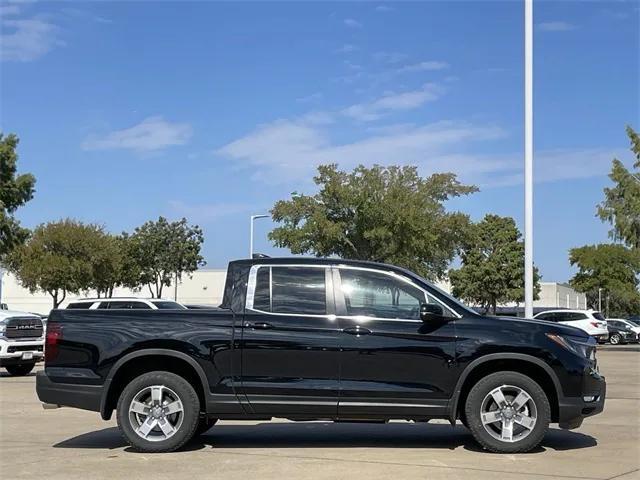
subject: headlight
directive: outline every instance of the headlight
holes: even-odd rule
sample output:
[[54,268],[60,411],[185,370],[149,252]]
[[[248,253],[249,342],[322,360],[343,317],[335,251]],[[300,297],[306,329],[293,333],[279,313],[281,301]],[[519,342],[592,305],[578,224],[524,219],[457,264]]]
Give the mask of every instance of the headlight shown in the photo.
[[571,351],[576,354],[593,361],[595,360],[595,354],[596,348],[595,344],[588,341],[582,341],[577,338],[573,337],[559,335],[557,334],[547,333],[546,335],[548,338],[564,348]]
[[6,326],[4,322],[0,322],[0,334],[3,334],[5,332],[6,328]]

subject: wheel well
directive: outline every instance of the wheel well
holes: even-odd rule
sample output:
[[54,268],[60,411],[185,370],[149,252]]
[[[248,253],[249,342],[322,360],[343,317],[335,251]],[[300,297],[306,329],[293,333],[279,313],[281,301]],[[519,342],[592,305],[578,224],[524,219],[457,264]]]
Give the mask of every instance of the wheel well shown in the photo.
[[107,395],[102,415],[104,419],[109,419],[113,411],[116,407],[120,395],[128,383],[137,377],[145,373],[153,371],[165,371],[173,373],[182,377],[188,381],[194,388],[199,398],[201,411],[206,408],[204,389],[200,378],[194,367],[184,360],[176,357],[165,355],[157,355],[151,354],[133,358],[120,366],[111,381]]
[[525,360],[513,359],[497,359],[483,363],[474,369],[465,379],[460,393],[457,405],[457,418],[462,418],[467,397],[472,387],[481,379],[487,375],[501,371],[514,371],[527,376],[539,384],[544,391],[548,399],[551,410],[551,422],[557,422],[559,417],[558,410],[558,393],[552,379],[546,371],[541,367]]

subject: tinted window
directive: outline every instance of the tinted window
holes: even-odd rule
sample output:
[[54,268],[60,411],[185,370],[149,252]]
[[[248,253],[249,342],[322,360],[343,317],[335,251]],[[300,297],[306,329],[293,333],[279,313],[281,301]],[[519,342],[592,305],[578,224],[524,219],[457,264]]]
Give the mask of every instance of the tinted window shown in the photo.
[[424,292],[418,288],[397,278],[382,273],[350,269],[340,269],[342,288],[344,294],[347,314],[351,316],[366,316],[384,318],[419,319],[419,305],[426,302]]
[[271,287],[271,311],[275,313],[310,314],[322,315],[326,314],[326,301],[325,268],[294,267],[271,267],[272,282]]
[[78,302],[76,303],[70,303],[67,307],[67,309],[89,309],[93,303],[91,302]]
[[594,314],[593,312],[593,317],[598,320],[605,320],[605,317],[599,312],[595,312]]
[[130,301],[110,301],[106,302],[101,302],[98,308],[105,309],[151,309],[148,305],[142,302]]
[[562,312],[548,312],[550,313],[545,313],[541,314],[537,317],[536,318],[552,322],[557,322],[564,321],[564,315],[566,315]]
[[152,301],[151,303],[159,309],[185,309],[186,307],[176,302],[170,301]]
[[270,267],[262,267],[257,270],[255,293],[254,294],[254,303],[253,305],[254,309],[271,312],[270,285]]

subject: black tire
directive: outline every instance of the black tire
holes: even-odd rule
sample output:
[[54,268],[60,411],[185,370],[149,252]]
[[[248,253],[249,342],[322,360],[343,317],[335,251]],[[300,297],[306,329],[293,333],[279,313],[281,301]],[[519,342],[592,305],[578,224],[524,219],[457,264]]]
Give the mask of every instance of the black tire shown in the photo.
[[204,417],[206,418],[200,418],[194,434],[194,437],[201,435],[207,432],[217,421],[218,420],[214,418],[210,418]]
[[610,344],[615,345],[620,344],[622,343],[621,339],[622,340],[620,335],[616,333],[613,333],[609,338],[609,340]]
[[35,363],[24,363],[26,364],[9,365],[5,366],[6,370],[12,376],[25,376],[29,374],[33,369],[35,367]]
[[[467,397],[465,405],[465,415],[471,431],[476,441],[487,450],[497,453],[514,453],[527,452],[538,446],[547,432],[550,420],[550,408],[549,401],[544,391],[534,380],[520,373],[509,371],[504,371],[491,374],[478,381],[471,389]],[[481,411],[486,398],[490,404],[493,397],[489,398],[490,392],[506,386],[511,386],[524,391],[529,397],[533,404],[527,402],[525,408],[534,408],[537,412],[535,424],[530,430],[517,423],[513,424],[513,441],[509,442],[496,438],[486,430],[497,428],[501,429],[504,421],[496,421],[485,428],[482,422]],[[516,429],[523,433],[523,437],[517,440]],[[509,403],[516,398],[509,398],[504,395]],[[513,413],[507,411],[507,415]],[[504,390],[508,391],[509,387]]]
[[[196,392],[190,383],[183,378],[173,373],[162,371],[155,371],[141,375],[130,382],[124,389],[119,398],[117,405],[117,421],[121,433],[134,450],[147,453],[157,453],[174,451],[185,445],[193,436],[198,425],[200,410],[200,403]],[[163,416],[145,438],[136,432],[136,426],[134,422],[142,420],[143,417],[153,422],[155,417],[151,413],[138,415],[129,411],[134,399],[139,398],[139,395],[155,386],[162,386],[161,392],[171,392],[171,402],[179,401],[182,410],[172,416],[167,414],[167,421]],[[160,429],[159,422],[166,423],[169,418],[178,419],[171,435],[164,439],[165,435]],[[150,440],[146,438],[157,438],[155,440]]]

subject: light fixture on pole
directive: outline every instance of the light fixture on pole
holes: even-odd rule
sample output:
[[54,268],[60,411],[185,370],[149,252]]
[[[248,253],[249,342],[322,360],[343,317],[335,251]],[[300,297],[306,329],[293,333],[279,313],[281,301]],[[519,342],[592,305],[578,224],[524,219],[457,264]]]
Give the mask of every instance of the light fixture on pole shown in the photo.
[[533,217],[533,0],[525,0],[525,24],[524,28],[525,34],[525,132],[525,166],[524,170],[525,196],[524,202],[525,214],[524,243],[525,247],[524,284],[525,318],[532,318],[533,314]]
[[254,222],[256,219],[263,218],[267,218],[270,216],[266,214],[259,214],[257,215],[251,215],[250,220],[250,253],[249,258],[253,258],[253,247],[254,239],[253,241],[254,233]]

